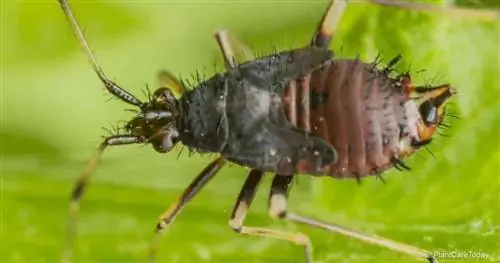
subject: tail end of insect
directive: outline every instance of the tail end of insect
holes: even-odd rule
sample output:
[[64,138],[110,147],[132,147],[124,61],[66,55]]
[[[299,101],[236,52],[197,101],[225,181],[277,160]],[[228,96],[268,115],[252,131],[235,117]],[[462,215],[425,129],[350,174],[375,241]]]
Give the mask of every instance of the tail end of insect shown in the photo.
[[418,126],[418,132],[421,141],[430,141],[437,131],[440,126],[448,126],[444,122],[446,115],[447,117],[446,110],[450,101],[457,93],[455,88],[448,84],[444,84],[436,86],[415,87],[414,90],[421,120]]
[[444,110],[448,103],[454,96],[458,94],[457,90],[449,84],[443,84],[436,86],[419,86],[415,87],[413,93],[412,97],[417,97],[418,104],[421,105],[425,102],[430,102],[433,106],[437,108],[439,116],[440,111],[444,111]]

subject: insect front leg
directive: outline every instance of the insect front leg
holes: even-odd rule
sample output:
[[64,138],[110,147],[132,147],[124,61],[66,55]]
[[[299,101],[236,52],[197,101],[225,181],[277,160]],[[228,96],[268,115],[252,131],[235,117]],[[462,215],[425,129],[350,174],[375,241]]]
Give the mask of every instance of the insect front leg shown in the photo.
[[226,163],[226,159],[219,157],[211,163],[205,167],[205,168],[191,183],[186,189],[180,197],[177,202],[173,203],[160,217],[160,219],[156,226],[155,235],[153,240],[150,246],[149,257],[150,262],[155,262],[156,253],[158,248],[158,244],[163,230],[167,227],[173,222],[175,218],[182,210],[189,201],[215,176]]
[[123,135],[115,135],[107,138],[102,142],[94,154],[89,159],[83,171],[80,175],[71,194],[71,202],[69,212],[66,247],[63,254],[62,261],[63,263],[68,262],[71,256],[72,245],[76,231],[76,217],[78,213],[81,198],[88,185],[92,173],[96,168],[102,154],[108,146],[117,146],[122,145],[143,143],[147,140],[141,136]]
[[245,226],[244,221],[246,217],[253,200],[259,184],[263,176],[263,172],[258,170],[252,170],[244,183],[234,207],[229,224],[234,231],[241,234],[268,237],[288,241],[304,247],[306,254],[306,263],[312,263],[312,247],[309,238],[304,234],[297,232],[289,232],[270,228]]
[[275,217],[327,230],[331,232],[358,239],[372,244],[377,245],[405,254],[416,257],[416,258],[426,260],[430,263],[434,263],[438,262],[430,252],[408,245],[384,238],[366,234],[361,232],[338,225],[324,222],[292,213],[287,211],[287,204],[288,194],[292,180],[291,176],[285,177],[287,176],[276,175],[273,181],[269,201],[270,199],[270,214]]

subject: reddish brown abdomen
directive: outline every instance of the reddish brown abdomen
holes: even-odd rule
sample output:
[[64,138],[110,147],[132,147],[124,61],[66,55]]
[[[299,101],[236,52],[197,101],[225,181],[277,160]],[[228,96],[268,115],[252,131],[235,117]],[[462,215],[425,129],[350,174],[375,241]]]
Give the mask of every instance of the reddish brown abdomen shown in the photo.
[[[328,175],[347,178],[352,177],[361,177],[377,173],[392,167],[391,157],[395,155],[400,138],[400,127],[406,126],[409,121],[404,111],[404,104],[409,99],[398,90],[392,80],[371,64],[367,64],[357,60],[335,60],[332,64],[316,71],[308,77],[291,83],[286,91],[284,103],[287,117],[292,124],[322,137],[335,147],[338,155],[337,161],[326,168]],[[308,169],[298,167],[300,173],[309,173]]]

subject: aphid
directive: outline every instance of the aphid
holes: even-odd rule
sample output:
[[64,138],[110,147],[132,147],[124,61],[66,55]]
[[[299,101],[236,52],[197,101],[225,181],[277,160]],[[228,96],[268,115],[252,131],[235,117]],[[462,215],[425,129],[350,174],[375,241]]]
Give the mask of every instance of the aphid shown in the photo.
[[306,262],[312,262],[311,244],[308,237],[302,234],[259,227],[246,227],[243,223],[259,183],[266,171],[275,173],[269,199],[270,213],[273,217],[306,224],[356,238],[432,262],[437,262],[427,251],[386,239],[369,235],[288,212],[286,202],[291,182],[295,174],[323,175],[341,178],[359,178],[376,174],[389,168],[410,169],[402,161],[421,146],[430,142],[445,113],[446,103],[455,92],[448,84],[435,87],[417,87],[412,84],[410,75],[405,73],[394,76],[392,67],[400,60],[399,56],[390,61],[387,67],[380,69],[376,63],[364,63],[358,59],[336,60],[327,48],[347,2],[332,2],[310,44],[305,47],[281,52],[260,58],[249,58],[248,62],[238,64],[234,58],[234,49],[249,50],[227,31],[217,31],[216,37],[224,56],[227,68],[226,72],[216,74],[189,91],[182,82],[167,72],[160,72],[159,79],[165,85],[153,93],[144,103],[108,78],[94,56],[66,0],[58,0],[96,73],[109,92],[123,101],[138,108],[138,114],[124,126],[125,133],[112,135],[103,141],[96,152],[89,160],[72,193],[68,231],[68,246],[63,256],[63,263],[69,259],[79,201],[103,151],[109,146],[133,144],[151,144],[158,153],[167,153],[179,142],[193,150],[202,153],[218,153],[222,155],[208,165],[192,182],[177,201],[163,213],[156,227],[156,235],[150,249],[150,261],[154,260],[161,231],[170,224],[186,205],[226,163],[231,162],[252,168],[237,200],[230,221],[230,226],[238,233],[266,236],[289,241],[304,247]]

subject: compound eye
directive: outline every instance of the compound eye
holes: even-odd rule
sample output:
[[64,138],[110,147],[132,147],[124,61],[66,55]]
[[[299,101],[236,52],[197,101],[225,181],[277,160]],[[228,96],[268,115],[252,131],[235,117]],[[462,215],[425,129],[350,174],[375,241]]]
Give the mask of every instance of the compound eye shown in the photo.
[[163,87],[158,89],[153,93],[154,100],[157,102],[170,102],[175,101],[175,97],[172,91],[168,88]]
[[435,105],[429,101],[425,101],[420,107],[419,109],[421,116],[424,121],[425,124],[427,125],[431,125],[436,124],[437,118],[437,109]]
[[153,143],[155,150],[161,153],[166,153],[173,149],[177,142],[179,142],[178,133],[176,129],[170,128],[162,135],[160,141],[157,142],[159,143]]
[[163,95],[166,100],[170,102],[170,101],[174,101],[176,100],[174,95],[171,89],[167,88],[163,91]]

